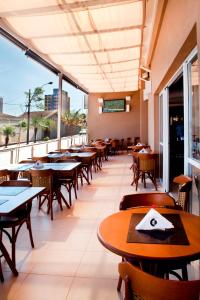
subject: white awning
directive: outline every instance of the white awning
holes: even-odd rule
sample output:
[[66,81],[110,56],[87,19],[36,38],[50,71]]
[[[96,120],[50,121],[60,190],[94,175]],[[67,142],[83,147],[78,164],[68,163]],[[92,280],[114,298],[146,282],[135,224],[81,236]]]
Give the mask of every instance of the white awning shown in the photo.
[[121,0],[83,0],[79,1],[71,0],[7,0],[0,2],[0,14],[2,18],[2,23],[7,30],[39,55],[90,92],[108,92],[133,91],[138,89],[138,78],[141,52],[141,48],[144,20],[144,0],[135,1]]

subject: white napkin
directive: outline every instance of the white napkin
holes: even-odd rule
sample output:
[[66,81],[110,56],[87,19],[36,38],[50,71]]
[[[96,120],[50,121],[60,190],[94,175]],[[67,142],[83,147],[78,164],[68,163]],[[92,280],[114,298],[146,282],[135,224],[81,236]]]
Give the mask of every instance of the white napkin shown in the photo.
[[139,153],[149,153],[148,149],[143,148],[143,149],[140,150]]
[[136,147],[137,146],[142,146],[142,144],[141,143],[137,143]]
[[159,213],[154,209],[150,209],[149,211],[140,222],[136,225],[135,229],[138,230],[161,230],[170,229],[174,228],[173,224],[165,218]]
[[34,165],[33,167],[37,169],[39,169],[43,168],[43,164],[39,161],[37,161]]

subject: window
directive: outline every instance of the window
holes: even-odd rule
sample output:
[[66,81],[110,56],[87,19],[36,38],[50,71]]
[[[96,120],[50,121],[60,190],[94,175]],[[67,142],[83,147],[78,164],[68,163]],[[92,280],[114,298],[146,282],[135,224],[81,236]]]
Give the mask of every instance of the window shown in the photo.
[[189,66],[190,70],[189,75],[190,73],[190,77],[189,80],[190,84],[189,89],[191,97],[190,96],[191,101],[190,106],[190,154],[189,152],[190,157],[200,161],[200,109],[199,88],[199,61],[196,55]]

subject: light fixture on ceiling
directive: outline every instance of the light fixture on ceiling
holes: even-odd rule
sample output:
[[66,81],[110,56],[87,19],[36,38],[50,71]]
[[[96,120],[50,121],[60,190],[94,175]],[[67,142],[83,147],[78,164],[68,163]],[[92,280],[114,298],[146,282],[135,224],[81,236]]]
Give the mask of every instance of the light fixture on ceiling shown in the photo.
[[140,80],[145,81],[149,81],[150,79],[150,74],[151,70],[148,68],[141,66],[140,65],[140,69],[143,70],[141,72],[141,76],[139,78]]

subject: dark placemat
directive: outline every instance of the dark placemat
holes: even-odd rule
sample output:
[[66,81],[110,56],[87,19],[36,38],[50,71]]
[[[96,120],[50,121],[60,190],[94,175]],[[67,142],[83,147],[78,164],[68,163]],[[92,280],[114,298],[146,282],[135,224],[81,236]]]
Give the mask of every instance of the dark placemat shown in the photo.
[[148,231],[140,230],[135,230],[136,225],[142,220],[145,215],[146,214],[137,213],[139,214],[132,214],[128,232],[127,241],[129,243],[135,243],[156,244],[162,244],[183,245],[189,245],[189,242],[184,228],[180,217],[178,214],[162,214],[165,218],[169,220],[174,225],[174,229],[170,230],[161,231],[159,230],[152,230]]
[[6,202],[10,200],[0,199],[0,205],[4,204]]
[[17,187],[11,186],[13,187],[9,186],[5,186],[3,187],[4,186],[0,187],[0,196],[15,196],[21,193],[27,189],[29,187],[19,187],[15,186]]

